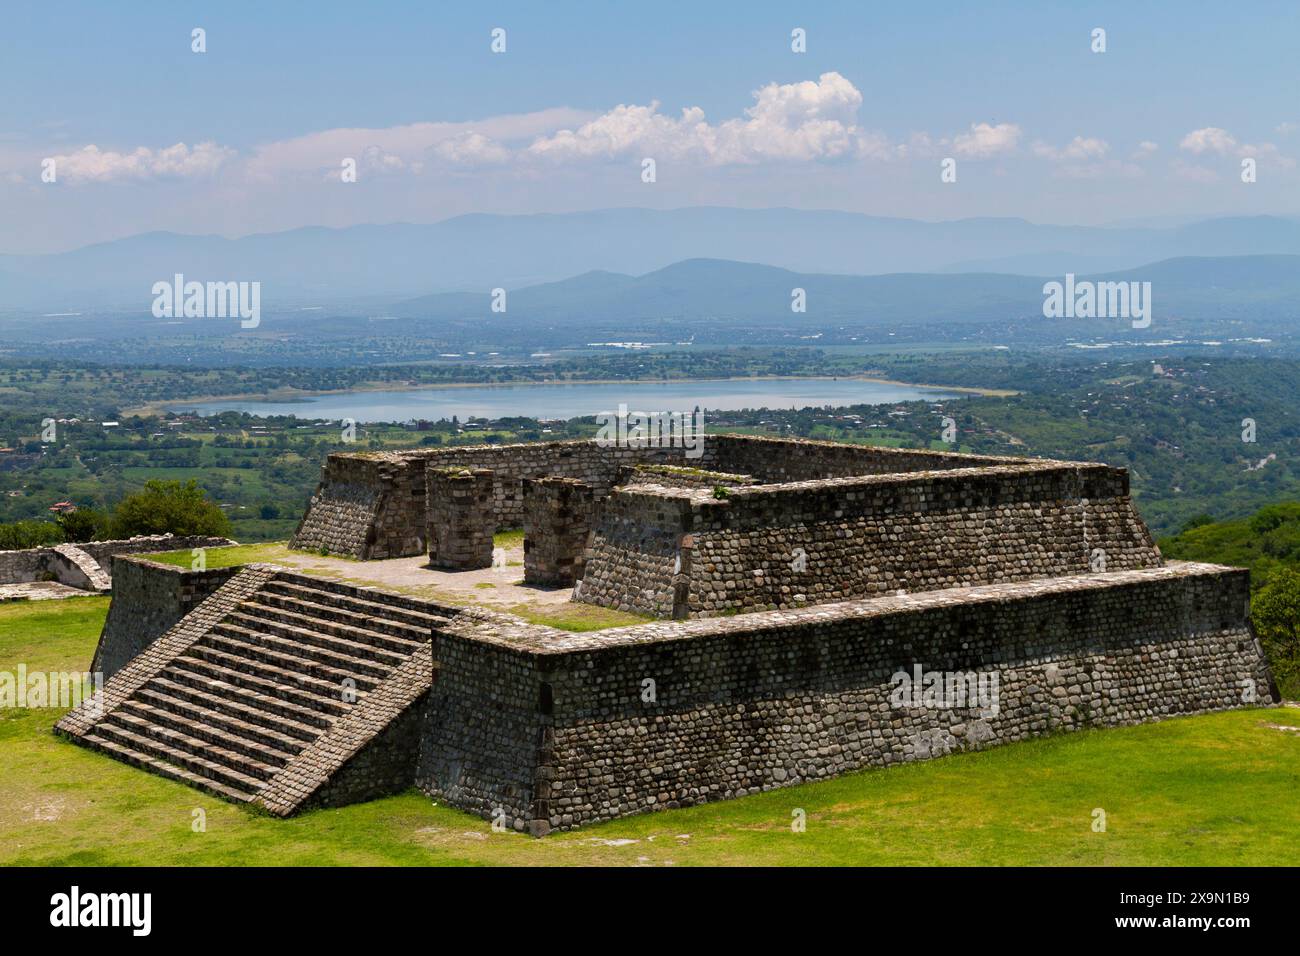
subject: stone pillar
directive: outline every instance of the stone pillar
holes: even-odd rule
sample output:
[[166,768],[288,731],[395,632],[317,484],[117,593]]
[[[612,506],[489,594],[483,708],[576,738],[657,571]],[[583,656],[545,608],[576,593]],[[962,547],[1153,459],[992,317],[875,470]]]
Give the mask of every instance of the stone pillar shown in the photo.
[[494,475],[491,470],[453,467],[429,467],[426,471],[426,506],[430,567],[445,570],[468,570],[492,567],[495,514],[493,500]]
[[525,552],[525,584],[546,587],[572,587],[582,576],[583,556],[595,509],[595,488],[570,478],[523,479],[524,548]]

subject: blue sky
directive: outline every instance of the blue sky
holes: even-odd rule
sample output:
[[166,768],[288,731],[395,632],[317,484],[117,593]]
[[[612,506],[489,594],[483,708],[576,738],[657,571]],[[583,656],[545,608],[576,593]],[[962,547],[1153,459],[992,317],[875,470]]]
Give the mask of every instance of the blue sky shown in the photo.
[[[816,207],[931,219],[1007,214],[1044,222],[1101,222],[1171,216],[1300,212],[1300,3],[1143,3],[844,4],[711,3],[131,3],[9,6],[0,16],[0,85],[6,92],[0,130],[0,252],[52,251],[154,229],[236,235],[316,224],[435,220],[472,211],[525,213],[621,206],[739,205]],[[358,182],[344,184],[338,170],[346,158],[357,160]],[[807,53],[791,52],[790,30],[807,30]],[[190,52],[193,27],[206,29],[207,53]],[[1258,182],[1240,182],[1240,161],[1257,161]],[[493,27],[506,29],[506,53],[489,50]],[[956,160],[957,183],[940,182],[940,163]],[[1106,53],[1089,49],[1095,27],[1106,29]],[[56,183],[40,181],[44,159],[55,159]],[[656,160],[656,182],[640,178],[644,158]]]

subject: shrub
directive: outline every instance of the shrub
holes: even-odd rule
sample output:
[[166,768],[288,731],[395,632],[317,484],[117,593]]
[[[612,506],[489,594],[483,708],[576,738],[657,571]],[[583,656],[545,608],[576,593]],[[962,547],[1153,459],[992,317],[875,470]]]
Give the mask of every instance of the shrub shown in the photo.
[[154,480],[146,482],[144,490],[123,500],[117,507],[111,523],[111,536],[116,538],[169,533],[183,536],[194,535],[229,536],[231,529],[229,519],[217,505],[206,497],[205,493],[192,478],[189,482]]
[[1252,600],[1252,621],[1270,664],[1274,678],[1283,696],[1288,699],[1300,697],[1300,574],[1290,569],[1279,569]]

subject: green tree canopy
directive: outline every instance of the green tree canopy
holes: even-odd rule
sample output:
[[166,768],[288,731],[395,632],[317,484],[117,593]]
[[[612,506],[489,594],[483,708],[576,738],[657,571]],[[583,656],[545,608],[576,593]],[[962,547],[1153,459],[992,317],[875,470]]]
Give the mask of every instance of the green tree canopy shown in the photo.
[[116,508],[111,525],[111,537],[123,538],[139,535],[172,533],[178,535],[229,535],[231,531],[229,519],[215,503],[208,499],[204,490],[198,487],[194,479],[187,482],[156,480],[147,481],[143,491],[123,499]]
[[0,551],[26,549],[64,543],[63,533],[59,526],[52,522],[37,520],[24,520],[0,526]]
[[81,508],[76,511],[59,515],[55,521],[62,532],[64,541],[72,543],[90,542],[99,537],[106,531],[109,519],[107,514],[92,508]]
[[1287,568],[1278,570],[1252,600],[1252,621],[1270,663],[1275,680],[1284,698],[1295,699],[1300,693],[1300,573]]

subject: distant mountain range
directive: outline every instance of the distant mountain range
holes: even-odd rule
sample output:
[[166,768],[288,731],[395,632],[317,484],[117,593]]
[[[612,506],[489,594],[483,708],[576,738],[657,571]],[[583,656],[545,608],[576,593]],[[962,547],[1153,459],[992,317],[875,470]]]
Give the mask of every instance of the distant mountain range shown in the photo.
[[[238,238],[149,233],[53,255],[0,256],[0,317],[14,310],[149,309],[151,284],[179,273],[201,281],[260,280],[264,307],[316,304],[332,308],[348,299],[390,303],[428,293],[517,289],[516,302],[581,292],[585,301],[617,307],[635,300],[639,309],[673,308],[682,301],[665,282],[704,282],[704,272],[733,285],[708,308],[736,308],[734,296],[760,296],[749,281],[789,283],[789,276],[744,271],[761,266],[816,275],[823,308],[861,309],[872,301],[859,298],[863,289],[901,305],[919,289],[937,303],[974,294],[985,298],[965,303],[980,310],[1023,297],[1015,277],[1130,270],[1148,263],[1192,257],[1300,256],[1300,219],[1263,216],[1210,219],[1186,224],[1091,227],[1042,225],[1019,219],[983,218],[933,222],[814,210],[693,207],[674,210],[616,209],[553,215],[467,215],[428,225],[392,224],[333,229],[316,227]],[[959,273],[994,273],[973,286],[958,280]],[[698,262],[730,259],[735,270]],[[851,280],[865,275],[880,280],[862,287]]]
[[[673,341],[699,336],[712,344],[788,343],[801,340],[866,341],[882,332],[929,341],[981,341],[989,336],[1046,344],[1129,332],[1129,322],[1112,318],[1048,320],[1043,317],[1045,280],[1063,281],[1065,273],[1046,278],[1001,274],[903,273],[875,276],[800,273],[772,266],[715,259],[690,259],[638,276],[599,271],[507,291],[505,313],[493,311],[491,291],[438,293],[385,304],[373,311],[345,305],[327,308],[269,308],[253,336],[275,338],[292,351],[292,344],[346,343],[372,337],[410,337],[413,341],[470,342],[483,349],[579,347],[592,342]],[[1118,272],[1076,276],[1076,281],[1150,282],[1153,323],[1135,338],[1157,341],[1174,335],[1289,338],[1300,321],[1300,255],[1262,255],[1235,257],[1181,257]],[[155,318],[146,307],[114,313],[97,310],[50,315],[22,311],[0,321],[0,342],[43,344],[172,340],[180,336],[225,338],[240,333],[236,321],[202,318]],[[803,289],[806,311],[792,311],[792,292]]]
[[[389,306],[388,313],[421,323],[480,317],[484,324],[525,321],[608,325],[676,317],[727,321],[799,324],[842,322],[867,328],[887,323],[943,321],[974,324],[1042,313],[1044,278],[1001,274],[897,274],[874,276],[804,274],[764,265],[696,258],[639,276],[595,272],[507,293],[507,316],[493,315],[488,292],[434,294]],[[1218,257],[1183,257],[1118,272],[1077,276],[1079,280],[1149,283],[1157,315],[1185,318],[1300,317],[1300,255]],[[807,312],[798,315],[791,310],[792,289],[804,289]],[[1064,273],[1049,277],[1063,281]]]

